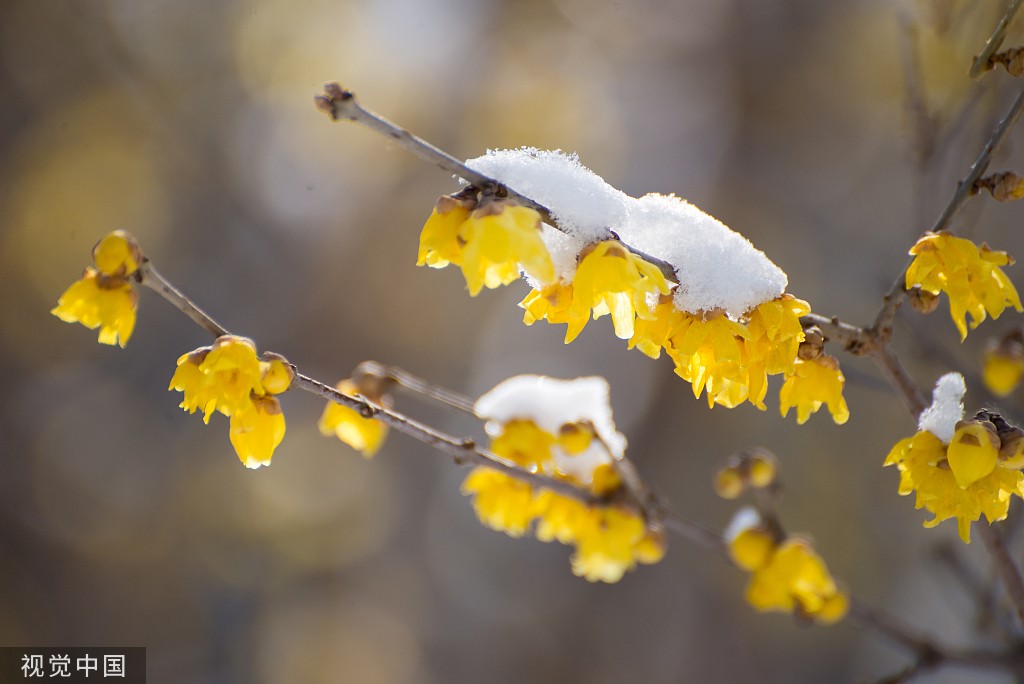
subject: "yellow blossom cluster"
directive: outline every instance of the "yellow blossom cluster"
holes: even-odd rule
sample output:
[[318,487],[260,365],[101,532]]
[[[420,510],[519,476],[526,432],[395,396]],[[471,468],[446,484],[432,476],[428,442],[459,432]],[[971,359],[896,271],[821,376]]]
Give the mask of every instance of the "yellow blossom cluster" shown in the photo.
[[1000,267],[1014,263],[1006,252],[992,250],[984,243],[979,247],[969,240],[942,232],[925,234],[909,251],[914,258],[905,275],[905,285],[908,290],[917,287],[933,296],[945,291],[949,299],[950,313],[963,341],[968,334],[966,315],[971,315],[971,329],[975,328],[988,316],[997,319],[1008,305],[1022,312],[1022,305],[1015,287]]
[[125,346],[130,338],[135,327],[138,295],[131,282],[143,260],[139,247],[133,236],[123,231],[114,231],[103,238],[92,248],[95,267],[87,267],[81,279],[70,285],[60,297],[57,306],[50,312],[65,322],[77,322],[91,329],[99,328],[98,341],[103,344]]
[[1024,497],[1024,431],[1011,427],[996,414],[982,412],[974,420],[957,422],[954,435],[948,444],[926,429],[896,443],[885,461],[884,466],[896,465],[900,473],[899,495],[916,494],[916,508],[926,508],[935,518],[924,523],[928,529],[947,519],[956,518],[962,541],[970,543],[970,525],[984,515],[990,524],[1007,518],[1011,496]]
[[787,294],[761,303],[736,320],[721,310],[693,313],[680,310],[672,300],[672,284],[660,268],[633,253],[617,240],[603,240],[581,248],[571,280],[557,278],[541,235],[539,214],[501,199],[477,206],[475,197],[464,193],[440,198],[421,232],[418,264],[441,268],[451,263],[461,266],[472,296],[485,287],[496,287],[513,281],[523,269],[537,285],[521,302],[527,326],[541,320],[566,324],[565,343],[573,342],[590,320],[610,315],[616,335],[651,358],[659,358],[663,349],[674,362],[676,373],[690,384],[696,398],[705,392],[709,405],[734,407],[746,401],[764,410],[768,375],[784,375],[781,415],[795,406],[800,424],[826,403],[836,423],[845,423],[849,414],[842,396],[844,377],[832,357],[802,361],[797,356],[805,334],[799,318],[811,312],[808,303]]
[[[665,541],[662,532],[649,528],[643,518],[632,510],[614,506],[594,506],[549,490],[540,490],[507,474],[485,467],[473,468],[461,487],[464,494],[473,496],[474,509],[481,523],[515,537],[527,534],[533,525],[536,538],[542,541],[555,541],[576,547],[571,562],[573,573],[590,581],[616,582],[638,563],[657,563],[665,553]],[[582,478],[577,468],[562,468],[559,464],[588,456],[600,440],[586,422],[565,424],[556,435],[542,429],[531,420],[516,419],[506,422],[491,444],[491,450],[497,455],[532,472],[541,473],[587,488],[595,495],[610,494],[622,485],[610,457],[596,462]]]
[[790,613],[820,624],[832,624],[842,619],[848,610],[848,596],[837,585],[824,562],[807,539],[796,536],[781,539],[764,525],[752,508],[741,510],[726,536],[730,557],[737,566],[752,574],[745,593],[748,603],[760,612],[774,611]]
[[270,464],[274,451],[285,435],[285,420],[276,394],[282,393],[290,386],[294,372],[286,360],[277,354],[267,353],[258,359],[255,344],[249,339],[231,335],[218,337],[212,346],[201,347],[178,358],[176,370],[170,382],[169,389],[184,392],[180,407],[192,414],[201,409],[206,424],[215,411],[230,418],[230,440],[241,462],[250,469]]
[[441,269],[452,263],[461,269],[471,296],[476,296],[484,287],[491,289],[506,285],[520,277],[520,268],[542,283],[554,280],[554,267],[549,254],[541,239],[541,217],[535,210],[503,200],[495,200],[477,205],[475,198],[445,196],[440,198],[422,230],[417,264]]
[[579,263],[572,283],[559,282],[530,292],[520,305],[525,309],[524,321],[528,326],[539,320],[546,319],[551,323],[567,323],[565,342],[570,343],[580,334],[591,317],[595,320],[605,315],[611,315],[615,334],[622,339],[632,339],[637,321],[654,321],[656,316],[651,300],[670,292],[669,284],[661,270],[625,249],[617,240],[606,240],[584,249],[579,256]]

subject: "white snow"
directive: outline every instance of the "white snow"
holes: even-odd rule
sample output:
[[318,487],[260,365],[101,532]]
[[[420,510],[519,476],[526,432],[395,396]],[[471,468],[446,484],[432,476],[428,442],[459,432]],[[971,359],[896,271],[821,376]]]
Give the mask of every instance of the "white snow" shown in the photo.
[[[541,238],[551,257],[554,266],[557,279],[570,284],[574,277],[577,266],[577,256],[586,243],[584,240],[567,234],[545,223],[542,227]],[[530,286],[536,289],[541,289],[545,284],[537,281],[524,272],[524,276]]]
[[739,535],[745,531],[758,526],[762,524],[762,518],[756,509],[751,506],[746,506],[736,511],[729,524],[723,532],[723,537],[727,543],[731,542],[736,539]]
[[734,320],[759,304],[776,298],[784,292],[788,281],[785,273],[741,235],[686,201],[673,195],[648,194],[639,199],[632,198],[609,184],[581,164],[575,154],[530,148],[511,150],[489,150],[486,155],[466,161],[468,166],[492,177],[549,208],[558,224],[572,236],[567,240],[553,235],[546,228],[544,239],[550,250],[560,279],[570,283],[575,270],[575,257],[585,244],[609,238],[609,230],[614,231],[627,245],[672,264],[680,281],[673,298],[677,309],[693,313],[722,309]]
[[962,401],[966,392],[966,388],[963,376],[954,372],[943,376],[937,381],[933,394],[932,404],[922,412],[919,418],[919,431],[929,431],[944,443],[949,445],[955,433],[955,426],[963,417],[964,408]]
[[599,466],[612,462],[609,453],[601,441],[594,439],[585,451],[575,454],[567,454],[557,446],[552,448],[554,464],[558,471],[570,476],[587,485],[592,483],[594,470]]
[[673,195],[649,194],[633,202],[628,223],[618,231],[623,241],[631,246],[670,263],[675,269],[680,284],[673,295],[677,309],[693,313],[723,308],[734,320],[759,304],[776,298],[784,292],[788,281],[785,273],[741,235],[686,201]]
[[630,198],[581,164],[576,154],[525,147],[511,150],[488,150],[486,155],[465,161],[467,166],[491,177],[548,208],[560,226],[586,243],[609,238],[609,231],[625,224],[628,214],[627,204]]
[[[595,376],[566,380],[534,375],[519,375],[505,380],[480,397],[474,407],[476,414],[487,421],[487,432],[493,436],[500,433],[501,426],[514,419],[531,420],[544,430],[557,436],[562,425],[586,420],[592,424],[598,437],[615,457],[622,457],[626,447],[626,438],[615,429],[610,402],[610,390],[606,379]],[[585,459],[586,453],[575,456],[566,456],[567,459]]]

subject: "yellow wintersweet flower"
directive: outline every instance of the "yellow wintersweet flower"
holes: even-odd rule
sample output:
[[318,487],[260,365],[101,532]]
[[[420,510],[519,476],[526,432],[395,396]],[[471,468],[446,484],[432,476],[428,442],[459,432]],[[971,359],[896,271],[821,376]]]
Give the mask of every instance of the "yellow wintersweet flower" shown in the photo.
[[177,368],[167,389],[181,391],[185,394],[180,407],[191,413],[201,409],[204,414],[204,422],[208,423],[211,415],[216,410],[227,416],[231,416],[236,412],[249,410],[252,406],[251,396],[263,396],[266,392],[261,382],[265,369],[257,357],[254,343],[246,338],[230,335],[225,335],[217,339],[212,347],[202,348],[181,356],[177,362]]
[[750,358],[762,361],[765,372],[771,375],[793,373],[799,347],[805,336],[800,317],[810,313],[811,309],[808,303],[785,293],[776,299],[761,303],[749,313],[747,326],[750,336],[745,345]]
[[660,358],[661,350],[669,346],[669,340],[675,335],[679,335],[693,318],[677,309],[670,296],[662,295],[650,318],[639,318],[634,325],[634,333],[628,342],[628,349],[637,348],[640,352],[653,359]]
[[527,532],[534,517],[534,494],[533,487],[508,475],[486,467],[481,466],[473,469],[462,484],[461,490],[463,494],[472,495],[474,511],[483,525],[501,531],[513,537],[520,537]]
[[[478,517],[484,525],[516,537],[521,536],[527,532],[536,513],[534,488],[530,485],[504,473],[482,466],[473,469],[462,484],[462,493],[474,496],[473,506]],[[551,449],[556,440],[555,436],[543,430],[530,420],[511,420],[503,425],[501,433],[492,439],[491,450],[497,455],[534,472],[542,472],[552,459]]]
[[533,514],[537,519],[536,538],[543,542],[557,541],[565,545],[573,544],[582,528],[587,525],[588,507],[583,502],[543,489],[536,496],[533,503]]
[[542,491],[534,498],[533,511],[537,518],[536,538],[541,541],[558,541],[563,544],[575,545],[576,549],[571,559],[573,573],[590,581],[617,582],[638,563],[653,564],[661,561],[665,552],[665,540],[663,535],[648,528],[642,518],[634,512],[613,507],[592,507],[574,499],[549,491]]
[[539,289],[533,289],[518,305],[525,309],[523,322],[529,326],[539,320],[546,319],[550,324],[566,323],[567,327],[564,342],[569,345],[584,329],[590,317],[590,310],[574,306],[572,284],[560,282]]
[[274,451],[283,439],[286,429],[285,420],[278,399],[269,395],[264,396],[253,396],[249,407],[234,412],[230,417],[230,440],[241,462],[248,468],[254,469],[266,465],[270,465]]
[[631,512],[611,507],[589,509],[582,525],[576,532],[575,543],[577,549],[570,560],[573,573],[591,582],[602,581],[608,583],[618,582],[625,572],[634,568],[638,560],[636,549],[645,539],[647,528],[642,518]]
[[1015,390],[1024,375],[1024,345],[1015,338],[1009,338],[985,351],[983,362],[983,380],[986,387],[995,395],[1001,397],[1007,396]]
[[649,296],[669,294],[669,285],[660,269],[628,251],[617,240],[608,240],[597,244],[582,253],[573,282],[573,309],[577,311],[590,311],[594,320],[606,314],[611,315],[616,336],[627,340],[633,337],[635,318],[654,319],[654,307],[648,300]]
[[[751,385],[751,370],[745,342],[750,336],[749,330],[739,322],[731,320],[721,311],[709,313],[704,319],[688,314],[684,315],[685,325],[677,327],[665,346],[666,351],[675,362],[675,373],[691,384],[695,398],[706,391],[709,407],[718,404],[732,408],[748,399],[756,406],[763,409],[763,398],[766,391],[766,383]],[[755,369],[753,376],[756,380],[764,373]]]
[[491,449],[495,454],[536,472],[540,472],[552,458],[551,447],[556,443],[556,437],[542,429],[531,420],[515,419],[505,423],[500,434],[491,440]]
[[109,276],[89,266],[85,271],[82,278],[71,285],[60,297],[57,306],[50,312],[65,322],[78,322],[90,329],[100,328],[98,341],[103,344],[125,346],[131,336],[135,326],[138,296],[130,283],[125,278]]
[[502,201],[494,201],[475,209],[461,225],[457,238],[465,244],[459,262],[471,296],[476,296],[483,287],[493,289],[517,280],[521,268],[540,283],[549,283],[555,279],[554,265],[541,237],[541,222],[539,213],[532,209]]
[[810,618],[824,624],[830,624],[839,620],[845,615],[849,600],[837,587],[823,560],[806,541],[796,538],[790,538],[781,544],[761,567],[755,570],[748,585],[746,595],[747,601],[756,609],[763,612],[774,611],[787,612]]
[[[328,402],[318,422],[318,428],[323,436],[334,436],[360,453],[367,458],[374,456],[379,450],[388,434],[388,425],[376,419],[364,417],[355,409],[333,402]],[[340,392],[347,395],[363,394],[368,399],[377,403],[382,401],[382,396],[368,396],[351,378],[339,382],[335,387]]]
[[827,405],[835,423],[842,425],[849,419],[849,411],[842,393],[845,381],[837,360],[826,354],[812,360],[796,360],[793,374],[787,375],[780,392],[780,412],[784,418],[794,406],[797,410],[797,423],[803,425],[811,414],[817,412],[823,403]]
[[899,495],[907,495],[916,491],[916,507],[926,509],[936,517],[923,525],[930,528],[947,519],[957,518],[959,535],[965,543],[970,543],[970,525],[984,514],[990,524],[1007,518],[1011,496],[1024,497],[1024,475],[1017,468],[1017,461],[1000,459],[987,429],[972,421],[960,424],[948,446],[928,430],[923,430],[896,443],[883,465],[896,465],[900,472]]
[[465,242],[459,239],[459,232],[462,225],[468,218],[475,204],[475,200],[459,198],[454,196],[442,196],[438,200],[421,233],[417,265],[426,265],[433,268],[444,268],[450,263],[460,265]]
[[1015,287],[999,266],[1010,265],[1013,261],[1006,252],[990,250],[984,243],[980,248],[971,241],[945,233],[927,234],[909,250],[915,258],[905,274],[905,285],[908,290],[916,286],[933,294],[945,291],[949,299],[951,316],[963,340],[967,334],[966,315],[971,314],[971,329],[976,328],[988,315],[996,320],[1008,305],[1022,312],[1021,302]]

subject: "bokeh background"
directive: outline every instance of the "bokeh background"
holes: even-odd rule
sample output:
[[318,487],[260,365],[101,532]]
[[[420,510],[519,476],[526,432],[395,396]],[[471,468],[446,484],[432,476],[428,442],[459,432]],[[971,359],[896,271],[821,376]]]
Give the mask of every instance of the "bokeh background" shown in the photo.
[[[951,522],[929,531],[882,462],[891,445],[916,427],[870,364],[842,354],[852,418],[840,429],[822,412],[803,427],[779,417],[775,383],[765,413],[750,407],[708,409],[670,367],[627,350],[604,318],[569,346],[562,346],[562,326],[521,325],[522,282],[469,299],[459,273],[415,268],[417,234],[438,195],[457,189],[456,182],[368,131],[328,120],[311,102],[325,81],[339,80],[371,107],[463,158],[521,144],[577,151],[583,162],[627,193],[677,192],[745,234],[789,274],[791,292],[852,323],[870,322],[915,236],[929,227],[1020,85],[1000,71],[974,83],[965,73],[999,17],[1003,3],[776,0],[516,0],[145,0],[6,0],[0,6],[0,324],[0,642],[11,645],[145,645],[151,682],[758,682],[871,681],[900,668],[905,655],[852,625],[806,629],[786,616],[756,614],[742,599],[746,578],[719,558],[675,538],[664,562],[632,572],[617,585],[593,585],[570,574],[566,547],[514,539],[481,527],[458,489],[465,472],[421,444],[395,434],[372,462],[316,432],[321,402],[299,392],[283,397],[289,429],[271,467],[249,472],[237,462],[220,415],[206,427],[165,390],[178,356],[210,339],[152,293],[143,291],[137,330],[126,350],[97,346],[94,333],[48,315],[59,294],[87,265],[92,244],[111,228],[132,230],[159,269],[223,323],[332,383],[366,358],[393,364],[474,397],[513,373],[602,374],[611,382],[616,420],[642,473],[681,513],[722,528],[738,505],[713,496],[711,475],[730,453],[761,444],[782,461],[784,522],[813,536],[832,570],[859,597],[949,640],[970,640],[977,614],[970,595],[992,583],[981,545],[961,546]],[[959,343],[944,304],[933,317],[901,312],[896,347],[923,388],[954,367],[975,375],[985,339],[1022,322],[1012,313]],[[977,199],[954,226],[1020,256],[1022,209]],[[459,435],[474,428],[450,415],[403,400],[400,408]],[[997,158],[994,169],[1020,164],[1021,129]],[[949,547],[974,579],[966,585],[948,561]],[[970,376],[972,409],[989,403]],[[952,670],[929,681],[962,681],[973,674]]]

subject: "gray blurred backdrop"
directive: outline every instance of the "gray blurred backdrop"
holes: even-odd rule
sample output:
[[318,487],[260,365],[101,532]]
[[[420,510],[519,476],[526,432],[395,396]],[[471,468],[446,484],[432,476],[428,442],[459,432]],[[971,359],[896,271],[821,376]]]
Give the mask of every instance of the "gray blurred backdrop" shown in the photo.
[[[145,645],[152,682],[798,682],[867,681],[897,670],[905,656],[855,627],[803,628],[786,616],[757,614],[742,600],[746,576],[701,549],[674,538],[664,562],[632,572],[618,585],[592,585],[570,574],[567,547],[511,538],[481,527],[457,487],[466,472],[419,443],[395,434],[372,462],[316,432],[321,402],[297,391],[282,397],[289,430],[270,468],[247,472],[234,456],[221,415],[208,426],[177,408],[180,395],[165,391],[177,357],[210,339],[152,293],[142,292],[137,331],[125,350],[98,346],[95,333],[48,315],[60,292],[82,272],[94,241],[114,227],[133,231],[157,267],[229,328],[285,355],[309,374],[334,383],[365,358],[391,363],[475,397],[512,373],[603,374],[611,383],[617,422],[641,471],[679,511],[716,527],[724,527],[737,504],[715,499],[712,472],[734,451],[762,444],[781,458],[786,526],[812,535],[832,570],[859,597],[954,641],[972,630],[973,607],[934,549],[950,542],[987,583],[981,545],[960,546],[953,523],[924,531],[925,515],[896,493],[898,473],[880,467],[890,447],[916,427],[869,363],[841,354],[852,417],[841,429],[823,411],[803,427],[778,416],[776,377],[765,413],[750,407],[708,409],[670,367],[627,350],[603,318],[566,348],[562,326],[521,325],[522,282],[469,299],[459,272],[415,268],[417,235],[436,198],[458,183],[366,130],[328,120],[311,102],[326,80],[355,89],[365,104],[463,158],[521,144],[577,151],[584,163],[629,194],[675,191],[743,233],[790,275],[790,290],[819,312],[859,324],[870,321],[915,236],[930,226],[1019,85],[1001,71],[974,83],[965,74],[1005,3],[957,1],[669,0],[430,0],[5,0],[0,12],[0,414],[0,643],[16,645]],[[960,346],[944,300],[934,317],[901,312],[895,346],[922,387],[953,367],[975,373],[985,339],[1021,322],[1015,314],[985,325]],[[1021,208],[978,199],[957,219],[955,227],[1021,256]],[[401,408],[460,435],[471,426],[405,401]],[[1021,128],[996,160],[994,171],[1021,162]],[[972,386],[971,409],[988,401]],[[930,681],[963,681],[956,671]]]

